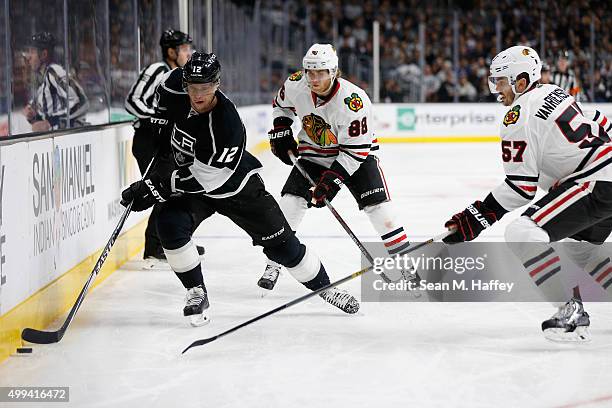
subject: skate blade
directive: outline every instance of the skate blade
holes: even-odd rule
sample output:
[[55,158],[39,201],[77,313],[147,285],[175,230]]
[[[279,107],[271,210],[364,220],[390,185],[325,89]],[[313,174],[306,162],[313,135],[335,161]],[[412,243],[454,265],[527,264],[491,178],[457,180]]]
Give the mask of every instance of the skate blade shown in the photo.
[[200,327],[205,325],[209,323],[211,321],[206,310],[204,313],[200,314],[193,315],[187,316],[189,320],[190,325],[194,327]]
[[267,289],[260,287],[258,287],[258,294],[260,298],[264,298],[270,294],[272,293],[272,289]]
[[546,339],[553,342],[562,343],[585,343],[591,341],[591,335],[588,327],[582,326],[576,328],[573,332],[567,332],[562,328],[553,328],[547,329],[543,332]]

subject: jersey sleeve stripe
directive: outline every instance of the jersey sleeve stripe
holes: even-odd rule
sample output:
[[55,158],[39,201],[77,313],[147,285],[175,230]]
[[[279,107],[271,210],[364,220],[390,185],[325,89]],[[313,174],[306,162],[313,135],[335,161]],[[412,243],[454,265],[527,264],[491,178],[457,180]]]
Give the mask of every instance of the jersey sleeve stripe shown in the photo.
[[507,175],[508,180],[515,181],[520,181],[533,182],[537,183],[539,179],[539,176],[533,176],[513,175]]
[[524,198],[528,200],[532,200],[536,193],[530,194],[524,191],[518,187],[507,178],[506,178],[505,182],[509,187],[519,195]]

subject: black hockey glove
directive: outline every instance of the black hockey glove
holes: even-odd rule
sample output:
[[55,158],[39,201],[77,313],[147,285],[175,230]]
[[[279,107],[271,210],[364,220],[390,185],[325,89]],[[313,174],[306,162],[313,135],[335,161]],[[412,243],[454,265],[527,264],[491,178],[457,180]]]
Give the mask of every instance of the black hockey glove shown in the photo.
[[329,202],[335,197],[343,185],[344,177],[334,170],[327,170],[323,172],[321,177],[315,187],[311,188],[310,192],[310,198],[308,201],[308,207],[313,207],[320,208],[326,206],[324,201],[326,198]]
[[293,122],[290,118],[281,117],[274,120],[274,128],[268,132],[272,153],[280,159],[284,163],[288,165],[293,165],[288,153],[291,151],[296,158],[298,154],[297,144],[294,138],[291,126]]
[[133,201],[132,210],[135,211],[143,211],[156,204],[166,201],[172,194],[169,180],[162,182],[160,176],[156,174],[152,174],[151,176],[142,180],[133,183],[121,193],[121,205],[127,207],[128,204]]
[[491,226],[507,212],[493,197],[490,193],[484,201],[476,201],[461,212],[454,215],[450,220],[446,222],[444,226],[448,228],[456,228],[456,232],[443,239],[445,243],[456,243],[474,240],[483,230]]

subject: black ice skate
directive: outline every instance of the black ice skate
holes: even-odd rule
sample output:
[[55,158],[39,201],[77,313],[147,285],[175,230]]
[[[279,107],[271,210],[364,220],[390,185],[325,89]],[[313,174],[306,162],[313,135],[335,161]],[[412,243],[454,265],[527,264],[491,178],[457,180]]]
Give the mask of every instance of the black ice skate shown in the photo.
[[264,272],[260,279],[258,280],[257,284],[260,288],[264,289],[261,294],[263,298],[268,291],[272,291],[279,277],[280,273],[281,265],[267,264]]
[[583,305],[580,300],[573,298],[563,306],[549,319],[542,323],[542,330],[546,338],[552,341],[565,342],[585,342],[591,340],[589,329],[590,321],[588,313],[584,311]]
[[209,306],[207,294],[201,285],[188,289],[186,300],[186,304],[183,310],[184,316],[189,317],[190,323],[192,326],[197,327],[207,324],[210,320],[207,313]]
[[335,287],[324,291],[319,294],[320,297],[330,304],[349,314],[354,314],[360,309],[360,305],[356,298],[350,294],[343,290],[337,289]]

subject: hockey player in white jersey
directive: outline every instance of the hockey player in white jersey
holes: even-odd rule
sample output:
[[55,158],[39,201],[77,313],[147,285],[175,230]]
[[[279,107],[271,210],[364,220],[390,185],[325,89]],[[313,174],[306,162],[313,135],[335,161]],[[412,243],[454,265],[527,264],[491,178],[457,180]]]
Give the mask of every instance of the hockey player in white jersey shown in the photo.
[[505,237],[511,249],[520,259],[529,275],[547,300],[560,308],[552,317],[541,324],[546,338],[563,341],[589,341],[588,327],[590,322],[577,291],[572,299],[563,304],[570,296],[566,292],[561,279],[559,257],[549,243],[566,239],[570,241],[569,255],[575,263],[584,268],[605,291],[612,292],[612,277],[609,258],[602,251],[602,245],[612,230],[612,144],[608,135],[610,125],[607,119],[597,111],[592,115],[585,115],[572,96],[557,85],[539,85],[542,63],[536,51],[527,46],[514,46],[498,54],[491,62],[489,82],[491,92],[499,95],[497,99],[509,108],[501,124],[502,156],[506,179],[483,200],[475,202],[449,220],[444,226],[456,228],[456,232],[444,240],[449,243],[470,241],[507,213],[533,201],[538,186],[549,193],[536,202],[506,228]]
[[[317,184],[314,189],[297,169],[293,168],[281,192],[280,205],[292,229],[297,230],[307,209],[311,207],[325,207],[324,200],[332,200],[345,183],[355,198],[360,209],[366,213],[390,255],[401,255],[409,246],[408,238],[402,226],[398,224],[392,210],[388,188],[378,158],[371,153],[379,148],[373,132],[373,122],[371,101],[365,91],[341,77],[338,68],[338,58],[335,50],[330,44],[313,44],[303,59],[303,70],[290,75],[278,92],[273,103],[274,128],[269,132],[272,151],[284,164],[292,165],[289,152],[299,157],[299,162]],[[259,287],[269,290],[273,289],[279,274],[280,266],[269,260],[265,271],[258,283]],[[299,144],[295,141],[291,126],[296,116],[301,122],[301,128],[297,136]]]

